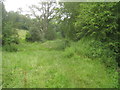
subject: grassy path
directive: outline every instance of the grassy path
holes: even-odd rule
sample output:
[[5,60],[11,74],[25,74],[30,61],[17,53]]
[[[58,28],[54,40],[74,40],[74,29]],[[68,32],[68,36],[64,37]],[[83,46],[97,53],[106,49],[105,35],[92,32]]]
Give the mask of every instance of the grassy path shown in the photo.
[[[24,87],[29,88],[42,88],[46,87],[55,88],[59,87],[60,88],[97,88],[101,87],[106,88],[114,87],[114,81],[112,77],[109,73],[106,72],[106,68],[100,62],[96,60],[91,60],[90,58],[80,55],[75,54],[75,55],[69,58],[65,56],[65,51],[55,50],[53,48],[51,44],[49,43],[42,43],[44,44],[36,43],[24,43],[20,45],[19,46],[19,51],[17,52],[3,52],[3,87],[12,88],[20,88]],[[52,42],[52,43],[56,44],[53,42]]]

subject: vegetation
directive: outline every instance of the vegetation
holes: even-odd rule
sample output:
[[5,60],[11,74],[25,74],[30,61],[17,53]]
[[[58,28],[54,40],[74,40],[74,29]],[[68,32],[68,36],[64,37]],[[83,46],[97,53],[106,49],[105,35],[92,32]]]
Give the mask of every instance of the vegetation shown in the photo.
[[[108,60],[109,65],[112,59],[108,59],[106,55],[103,52],[103,58],[92,58],[87,56],[90,56],[86,54],[91,54],[90,50],[91,48],[87,45],[82,42],[74,43],[69,47],[64,50],[64,52],[58,49],[62,45],[58,45],[64,41],[58,40],[55,41],[48,41],[44,43],[23,43],[18,46],[19,50],[17,53],[13,52],[11,53],[7,52],[3,52],[3,87],[10,88],[8,87],[17,88],[23,88],[21,87],[30,88],[79,88],[117,88],[118,82],[117,83],[118,77],[118,73],[114,70],[116,69],[107,69],[104,64],[99,61],[104,60]],[[77,50],[75,52],[75,48],[76,46]],[[89,49],[84,49],[86,48],[84,47],[89,48]],[[79,45],[80,46],[82,47],[80,49]]]
[[119,88],[120,84],[119,85],[120,61],[120,29],[119,31],[120,25],[120,9],[120,2],[95,2],[87,3],[64,2],[57,4],[54,2],[41,2],[37,5],[33,5],[29,7],[31,14],[23,15],[19,12],[7,12],[4,7],[3,3],[0,4],[3,7],[2,12],[3,16],[2,21],[3,21],[2,30],[2,43],[3,63],[2,67],[3,75],[3,79],[2,83],[4,88]]

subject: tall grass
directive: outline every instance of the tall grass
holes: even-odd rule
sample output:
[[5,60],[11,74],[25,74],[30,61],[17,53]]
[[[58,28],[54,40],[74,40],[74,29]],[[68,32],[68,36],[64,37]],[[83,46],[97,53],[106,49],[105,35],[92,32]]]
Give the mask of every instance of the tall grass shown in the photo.
[[[22,43],[16,47],[19,49],[17,52],[9,52],[3,51],[3,87],[6,88],[113,88],[118,87],[118,81],[117,83],[118,78],[118,74],[117,73],[114,69],[104,67],[107,65],[102,62],[100,62],[105,60],[106,64],[108,61],[113,62],[114,58],[113,59],[107,56],[109,51],[108,49],[103,49],[103,47],[101,46],[92,47],[91,45],[96,45],[94,40],[86,39],[82,39],[81,41],[77,42],[73,42],[69,43],[68,41],[60,40],[52,41],[48,41],[43,43],[33,42],[35,43],[31,43],[25,42],[27,43]],[[110,66],[114,63],[109,63]],[[111,73],[107,72],[109,71],[113,72]]]

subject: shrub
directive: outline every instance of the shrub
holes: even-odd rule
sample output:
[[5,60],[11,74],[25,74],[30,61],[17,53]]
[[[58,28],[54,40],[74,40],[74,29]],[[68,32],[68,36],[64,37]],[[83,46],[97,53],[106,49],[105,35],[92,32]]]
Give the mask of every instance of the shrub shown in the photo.
[[93,39],[84,38],[79,41],[77,42],[72,42],[71,46],[65,49],[64,56],[69,58],[73,56],[74,54],[78,55],[82,56],[80,55],[87,57],[92,59],[90,60],[99,60],[103,63],[104,63],[106,67],[113,67],[117,66],[117,64],[115,60],[116,55],[115,57],[114,52],[115,51],[112,51],[109,47],[105,46],[105,44],[99,41],[97,41]]
[[19,44],[18,34],[16,30],[16,29],[13,28],[13,26],[12,22],[8,21],[10,22],[3,23],[3,30],[1,38],[2,36],[2,40],[3,50],[12,52],[15,51],[16,53],[17,49],[16,44]]
[[26,41],[32,41],[32,38],[30,33],[28,32],[26,35],[26,39],[25,37]]
[[11,45],[6,44],[8,45],[3,46],[3,50],[10,52],[14,52],[18,51],[16,44],[9,44]]
[[45,39],[49,40],[53,40],[56,39],[56,33],[54,29],[52,29],[54,30],[50,29],[46,31],[45,35]]
[[42,41],[43,40],[43,36],[41,31],[38,29],[34,27],[32,27],[29,32],[29,33],[26,34],[26,41],[30,41],[33,42],[38,41]]

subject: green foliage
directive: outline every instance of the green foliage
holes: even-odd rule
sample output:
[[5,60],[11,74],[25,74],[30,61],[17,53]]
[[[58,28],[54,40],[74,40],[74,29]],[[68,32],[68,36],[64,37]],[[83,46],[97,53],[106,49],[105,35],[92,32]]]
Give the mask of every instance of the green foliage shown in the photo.
[[62,37],[61,32],[56,32],[56,38],[58,39],[62,39]]
[[109,38],[108,34],[108,32],[110,36],[110,34],[114,35],[115,32],[116,33],[117,25],[116,20],[117,22],[117,16],[113,13],[114,7],[114,5],[117,3],[81,3],[80,6],[79,13],[80,13],[77,17],[77,21],[75,23],[76,28],[78,28],[75,30],[80,30],[76,33],[78,34],[77,36],[78,38],[82,36],[80,35],[84,36],[89,35],[93,36],[98,39],[102,39],[100,38],[104,39]]
[[[48,27],[48,29],[47,30],[43,30],[41,24],[40,26],[41,20],[39,23],[37,20],[38,19],[33,20],[33,23],[32,21],[33,25],[31,25],[29,32],[29,34],[27,34],[26,39],[27,41],[34,41],[32,42],[37,41],[53,40],[56,39],[57,35],[54,25],[51,25],[49,22]],[[44,29],[46,28],[44,27],[43,27]],[[28,40],[28,39],[29,39],[30,40]]]
[[59,11],[61,15],[60,14],[60,19],[58,25],[57,24],[59,30],[59,26],[60,28],[60,29],[62,36],[66,38],[71,38],[69,39],[74,40],[75,36],[76,38],[74,30],[75,29],[74,24],[75,20],[76,22],[76,17],[78,14],[77,10],[79,6],[79,3],[73,2],[75,3],[68,2],[61,4],[61,6],[60,11]]
[[[67,17],[64,17],[64,20],[60,20],[62,21],[60,25],[61,25],[61,28],[63,28],[65,36],[73,40],[80,40],[82,37],[87,36],[91,36],[95,38],[100,40],[101,39],[107,40],[112,39],[116,38],[118,34],[117,26],[117,15],[115,9],[115,7],[116,3],[110,2],[109,3],[105,2],[97,3],[94,2],[90,3],[64,3],[63,9],[62,12],[63,15]],[[112,35],[112,38],[111,37]]]
[[14,26],[12,22],[12,21],[9,20],[8,17],[9,16],[4,7],[4,4],[3,7],[3,11],[2,15],[3,13],[3,18],[2,31],[2,37],[1,35],[2,39],[2,45],[4,46],[4,50],[9,51],[17,51],[15,44],[19,44],[19,41],[17,32],[14,28]]
[[26,35],[26,36],[25,40],[28,41],[32,41],[31,36],[32,35],[28,32]]
[[[119,7],[120,3],[114,2],[103,2],[97,3],[99,2],[95,2],[87,3],[89,2],[81,3],[75,3],[71,2],[73,3],[63,3],[63,7],[61,9],[61,14],[63,14],[64,19],[62,20],[61,21],[59,25],[61,28],[61,32],[63,36],[70,39],[70,40],[74,40],[78,41],[87,36],[91,36],[90,37],[100,41],[103,43],[103,47],[106,46],[110,49],[112,49],[109,51],[114,51],[114,55],[116,59],[117,62],[120,63],[119,59],[118,59],[120,54],[120,50],[119,45],[120,41],[120,32],[119,27],[120,25],[119,20],[120,22],[119,17],[120,16]],[[100,55],[99,51],[94,52],[96,53],[92,52],[90,53],[94,55],[94,57],[96,57]],[[94,48],[96,47],[92,46],[93,50],[90,51],[94,51]],[[96,41],[95,43],[97,43]]]
[[20,14],[21,13],[10,11],[12,12],[9,12],[7,13],[8,17],[7,15],[7,20],[12,22],[14,28],[21,29],[23,29],[28,30],[30,26],[31,21],[32,20],[24,15]]
[[69,48],[66,48],[65,53],[65,57],[71,57],[75,55],[75,54],[80,55],[82,54],[83,55],[94,60],[94,59],[98,58],[96,59],[99,59],[100,62],[104,63],[106,67],[113,67],[111,68],[115,67],[116,69],[117,64],[115,58],[117,56],[113,55],[116,53],[108,48],[110,47],[105,46],[102,42],[98,41],[97,41],[94,39],[93,39],[86,38],[82,39],[76,43],[76,42],[71,44],[73,45]]
[[26,41],[36,42],[35,41],[41,42],[39,41],[44,41],[44,34],[41,28],[41,25],[39,24],[40,22],[36,19],[32,19],[31,24],[30,28],[29,26],[29,31],[26,35]]
[[30,25],[30,19],[25,16],[20,14],[17,12],[12,12],[14,11],[8,12],[6,11],[3,3],[2,5],[2,17],[3,15],[2,20],[2,37],[1,35],[2,39],[2,44],[4,48],[4,50],[9,51],[17,51],[17,48],[15,44],[19,44],[20,43],[20,39],[18,33],[18,31],[17,31],[19,28],[24,29],[28,29],[29,26],[27,25]]
[[[27,18],[27,17],[17,12],[6,12],[4,6],[2,11],[3,17],[3,32],[2,36],[3,46],[3,88],[9,88],[13,87],[16,88],[20,87],[31,88],[44,88],[42,87],[51,88],[87,88],[85,87],[92,88],[118,88],[118,72],[116,72],[117,65],[120,65],[120,40],[119,42],[120,36],[120,32],[119,30],[120,24],[119,20],[120,16],[119,7],[118,9],[120,3],[115,3],[111,2],[107,3],[106,2],[96,3],[64,3],[60,4],[60,8],[56,8],[52,11],[58,16],[54,17],[50,16],[50,18],[46,16],[49,13],[46,13],[41,16],[34,19]],[[19,45],[19,32],[15,28],[22,29],[26,29],[30,32],[26,32],[23,37],[27,41],[33,41],[31,42],[21,42]],[[65,38],[63,40],[61,36]],[[60,40],[57,39],[59,36]],[[76,42],[70,41],[75,40]],[[13,53],[17,51],[17,53]]]
[[26,34],[30,32],[29,31],[21,29],[16,29],[16,31],[18,34],[19,40],[24,41],[25,41],[26,37]]
[[4,46],[3,47],[2,49],[9,52],[14,52],[18,51],[18,49],[16,45],[17,44],[12,44],[8,45],[8,44]]
[[19,42],[18,35],[16,30],[12,28],[12,24],[9,22],[8,22],[4,24],[2,34],[2,44],[4,45],[8,44],[9,45],[12,43],[18,44]]
[[52,40],[56,39],[56,31],[51,29],[50,29],[48,30],[47,30],[45,34],[45,38],[48,40]]
[[42,37],[41,31],[39,30],[32,29],[31,31],[31,35],[32,41],[42,41],[43,38]]

